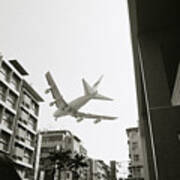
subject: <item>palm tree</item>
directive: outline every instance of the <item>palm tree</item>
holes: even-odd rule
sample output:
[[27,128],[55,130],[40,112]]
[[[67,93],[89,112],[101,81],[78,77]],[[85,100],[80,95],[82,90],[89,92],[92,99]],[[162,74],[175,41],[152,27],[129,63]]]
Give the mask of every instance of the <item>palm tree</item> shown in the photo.
[[61,146],[60,150],[53,152],[51,152],[49,156],[46,158],[51,161],[51,162],[54,166],[55,167],[51,170],[53,171],[51,172],[53,177],[54,177],[56,170],[57,168],[58,170],[58,177],[59,177],[58,179],[60,180],[61,178],[61,173],[62,171],[67,169],[68,167],[68,165],[71,159],[71,154],[73,153],[69,150],[67,150],[65,151]]
[[70,161],[68,165],[70,171],[71,170],[73,174],[73,179],[78,179],[80,177],[79,170],[82,168],[84,168],[88,166],[87,162],[86,161],[86,157],[82,155],[78,154],[76,154]]
[[54,166],[54,167],[51,172],[51,177],[55,177],[54,176],[57,168],[58,170],[58,179],[60,180],[61,178],[61,173],[62,171],[66,171],[68,170],[72,172],[73,176],[74,179],[78,179],[80,175],[79,172],[80,169],[88,166],[86,160],[85,156],[78,154],[77,154],[73,156],[73,152],[72,154],[71,150],[65,150],[61,147],[58,151],[52,152],[49,155],[46,159],[51,162],[47,164],[50,164]]

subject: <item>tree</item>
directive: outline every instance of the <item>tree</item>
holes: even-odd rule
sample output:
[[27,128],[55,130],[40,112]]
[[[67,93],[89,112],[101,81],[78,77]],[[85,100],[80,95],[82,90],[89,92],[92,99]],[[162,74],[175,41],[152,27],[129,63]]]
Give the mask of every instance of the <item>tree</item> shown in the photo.
[[62,149],[64,148],[60,148],[60,150],[53,152],[51,152],[49,156],[45,159],[50,160],[51,164],[55,165],[54,166],[54,167],[51,172],[52,176],[53,177],[54,177],[56,170],[57,168],[58,170],[58,179],[61,179],[61,173],[62,171],[67,169],[68,167],[68,165],[71,159],[71,154],[73,153],[69,150],[65,151],[65,150]]
[[82,155],[76,154],[70,161],[69,166],[68,164],[69,170],[71,170],[73,174],[73,179],[78,179],[80,177],[79,170],[79,169],[83,168],[88,167],[88,165],[86,161],[86,157]]
[[51,171],[51,176],[54,177],[57,168],[59,173],[58,175],[58,179],[60,180],[61,178],[61,172],[64,171],[71,171],[73,175],[73,179],[78,179],[80,177],[79,170],[88,166],[85,156],[78,154],[73,155],[73,154],[70,150],[66,150],[66,151],[62,148],[60,148],[60,150],[53,152],[51,152],[47,158],[46,158],[48,162],[49,160],[49,165],[53,165],[54,167]]

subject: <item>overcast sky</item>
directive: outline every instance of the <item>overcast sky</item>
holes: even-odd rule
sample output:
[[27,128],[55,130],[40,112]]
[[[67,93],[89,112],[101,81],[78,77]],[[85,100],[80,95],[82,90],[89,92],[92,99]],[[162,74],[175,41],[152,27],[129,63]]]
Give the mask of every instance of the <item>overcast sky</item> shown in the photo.
[[[68,129],[81,138],[85,147],[88,151],[89,156],[106,160],[114,159],[118,161],[128,160],[128,154],[127,140],[125,128],[137,125],[137,115],[135,83],[129,25],[127,4],[126,0],[32,0],[28,1],[22,0],[1,0],[0,19],[0,50],[6,59],[17,59],[23,65],[30,75],[27,79],[32,85],[41,95],[45,101],[41,106],[39,127],[42,129]],[[111,122],[102,122],[96,125],[89,118],[81,123],[76,123],[75,119],[70,117],[65,117],[55,122],[52,114],[55,109],[48,106],[52,99],[50,94],[46,95],[43,93],[47,87],[47,83],[44,75],[47,71],[51,72],[58,86],[66,101],[68,102],[79,96],[83,95],[83,89],[81,79],[85,78],[91,85],[98,79],[100,75],[104,74],[104,78],[99,87],[99,92],[115,99],[111,102],[93,100],[83,107],[82,111],[99,114],[118,116],[118,120]]]

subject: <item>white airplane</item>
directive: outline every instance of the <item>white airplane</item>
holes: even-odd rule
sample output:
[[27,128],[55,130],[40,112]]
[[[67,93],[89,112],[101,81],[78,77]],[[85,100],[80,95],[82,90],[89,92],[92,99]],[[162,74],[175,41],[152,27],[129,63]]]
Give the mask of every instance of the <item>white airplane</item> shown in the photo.
[[99,79],[92,87],[83,79],[82,80],[84,88],[85,95],[78,98],[69,103],[66,102],[61,94],[58,89],[50,73],[51,72],[47,72],[45,76],[50,87],[45,92],[46,94],[50,92],[51,92],[54,99],[54,101],[50,103],[50,106],[56,105],[56,106],[58,109],[54,112],[53,116],[55,117],[55,120],[57,120],[57,118],[69,115],[75,117],[77,120],[77,122],[81,122],[84,118],[91,119],[95,119],[94,123],[98,123],[99,122],[103,119],[104,120],[113,120],[117,118],[117,117],[108,116],[98,115],[80,112],[79,109],[86,104],[89,100],[93,99],[108,100],[112,100],[112,99],[102,95],[98,93],[97,88],[102,79],[102,75]]

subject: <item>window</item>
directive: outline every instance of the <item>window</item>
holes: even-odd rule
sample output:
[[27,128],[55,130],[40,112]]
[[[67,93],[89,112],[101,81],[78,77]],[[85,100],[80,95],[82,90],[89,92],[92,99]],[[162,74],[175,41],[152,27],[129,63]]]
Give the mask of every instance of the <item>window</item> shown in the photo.
[[4,101],[5,101],[6,88],[3,84],[3,83],[0,82],[0,99]]
[[41,149],[41,153],[46,153],[55,152],[56,148],[56,146],[54,147],[42,147]]
[[137,131],[132,131],[131,134],[131,138],[134,139],[137,135]]
[[16,145],[15,148],[14,152],[14,156],[17,158],[15,159],[22,160],[23,154],[24,156],[24,151],[23,147]]
[[141,177],[141,168],[140,167],[136,167],[134,170],[134,173],[136,177]]
[[66,178],[69,179],[70,177],[70,173],[67,172],[66,174]]
[[27,112],[23,110],[21,110],[20,115],[20,121],[24,122],[26,125],[27,123],[29,116]]
[[49,137],[49,140],[52,141],[61,141],[62,139],[62,135],[58,136],[55,136]]
[[16,135],[17,139],[18,139],[24,142],[25,140],[26,134],[26,130],[23,128],[19,126],[17,128],[17,134]]
[[2,65],[0,69],[0,75],[4,80],[9,81],[10,73],[11,70],[10,69],[5,63],[2,63]]
[[20,80],[17,75],[13,74],[12,78],[11,79],[11,83],[17,91],[18,89],[19,91]]
[[10,129],[12,128],[13,120],[14,116],[8,111],[5,111],[3,114],[2,121],[2,125],[3,125]]
[[16,107],[17,98],[16,95],[11,92],[10,92],[7,98],[7,103],[11,108],[15,109]]
[[139,156],[140,155],[136,154],[134,156],[134,161],[139,161]]
[[31,115],[28,121],[28,125],[31,129],[35,130],[36,128],[36,121]]
[[138,143],[137,142],[133,142],[132,145],[132,150],[136,150],[138,147]]
[[24,92],[23,99],[23,103],[25,107],[29,109],[31,104],[31,98],[25,93]]
[[32,153],[30,151],[26,150],[25,149],[24,155],[23,162],[28,163],[28,164],[31,163],[31,159]]
[[33,100],[31,104],[31,105],[33,113],[36,115],[38,115],[38,106]]
[[26,139],[26,143],[27,141],[28,145],[33,146],[34,144],[34,136],[29,132],[27,132]]
[[26,169],[24,177],[26,179],[33,179],[31,177],[33,174],[33,170],[29,169]]
[[10,139],[10,137],[7,133],[3,132],[1,132],[0,143],[0,149],[6,151],[8,151],[8,147]]

